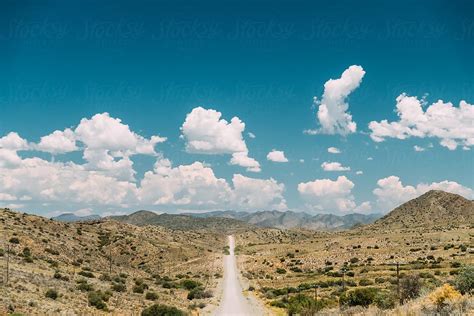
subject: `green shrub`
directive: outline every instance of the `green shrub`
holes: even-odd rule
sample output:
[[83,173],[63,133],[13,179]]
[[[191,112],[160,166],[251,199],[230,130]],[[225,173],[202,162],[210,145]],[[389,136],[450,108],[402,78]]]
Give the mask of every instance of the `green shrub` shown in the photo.
[[374,300],[379,290],[375,288],[358,288],[356,289],[342,293],[339,301],[341,305],[356,306],[360,306],[367,307],[374,302]]
[[276,271],[278,274],[286,274],[287,271],[283,268],[277,268]]
[[58,292],[54,289],[48,289],[45,294],[45,297],[50,298],[54,300],[56,300],[58,296]]
[[192,289],[188,294],[187,297],[188,300],[198,299],[209,298],[213,296],[211,292],[209,291],[205,291],[205,289],[200,287]]
[[77,284],[77,289],[83,292],[86,292],[93,291],[93,285],[87,283],[87,280],[83,279],[81,279],[77,281],[78,285]]
[[88,278],[95,278],[94,274],[92,272],[88,271],[85,271],[83,270],[81,271],[77,274]]
[[376,277],[375,279],[375,283],[380,284],[385,283],[386,281],[386,279],[382,277]]
[[461,267],[461,263],[457,261],[455,261],[451,263],[451,267],[454,268],[459,268]]
[[319,300],[317,301],[310,297],[303,294],[298,294],[295,296],[293,296],[288,299],[288,315],[314,315],[320,310],[326,306],[325,301]]
[[53,255],[57,255],[55,256],[59,255],[59,252],[56,250],[50,248],[46,248],[45,251]]
[[367,286],[372,285],[375,283],[369,279],[365,278],[363,280],[362,278],[359,282],[359,286]]
[[455,283],[456,289],[462,293],[463,294],[470,293],[474,292],[474,265],[467,265],[461,269],[455,279]]
[[158,299],[158,295],[154,292],[150,291],[146,293],[145,298],[148,300],[156,300]]
[[90,291],[88,295],[88,301],[90,306],[93,306],[101,310],[107,310],[107,306],[105,302],[107,302],[112,294],[110,292],[94,291]]
[[202,284],[200,282],[193,280],[186,279],[188,280],[183,280],[180,284],[181,286],[187,290],[191,290],[201,286]]
[[126,292],[126,285],[123,283],[113,283],[111,287],[112,290],[116,292]]
[[23,256],[26,257],[30,257],[32,255],[31,252],[30,248],[26,247],[25,247],[22,252]]
[[148,289],[148,285],[144,283],[140,283],[142,284],[134,285],[132,289],[133,293],[138,293],[143,294],[146,289]]
[[396,298],[393,294],[392,292],[386,291],[380,291],[375,295],[373,303],[379,308],[382,309],[392,309],[395,307],[396,303]]
[[9,242],[13,244],[19,244],[20,242],[18,238],[17,237],[14,237],[10,238]]
[[175,307],[164,305],[159,304],[155,304],[151,306],[146,308],[142,311],[141,316],[185,316],[185,313]]

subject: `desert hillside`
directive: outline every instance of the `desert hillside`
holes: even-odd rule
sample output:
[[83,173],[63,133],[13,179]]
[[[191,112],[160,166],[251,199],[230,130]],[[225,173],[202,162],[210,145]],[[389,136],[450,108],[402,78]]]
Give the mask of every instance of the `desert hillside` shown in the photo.
[[105,219],[139,226],[153,225],[163,227],[169,229],[181,231],[197,231],[210,232],[220,234],[230,234],[255,228],[255,227],[242,221],[230,218],[214,217],[203,218],[177,214],[157,214],[153,212],[142,210],[129,215],[117,216],[112,216]]
[[[196,300],[187,300],[189,289],[181,284],[191,281],[209,288],[220,278],[221,268],[219,263],[225,244],[225,235],[192,231],[175,231],[158,226],[139,227],[114,221],[102,221],[82,223],[63,223],[37,216],[0,209],[0,234],[3,238],[0,247],[1,263],[0,314],[15,312],[31,315],[35,314],[40,315],[61,313],[74,314],[96,314],[103,310],[108,310],[115,314],[128,314],[135,313],[152,304],[159,298],[159,302],[186,310],[191,304],[206,304],[211,298]],[[90,297],[99,293],[106,295],[100,301],[106,305],[91,306]],[[58,297],[53,299],[46,297],[48,290],[57,292]],[[6,262],[7,256],[9,261],[9,274],[7,287]]]
[[467,199],[459,195],[438,190],[431,190],[422,195],[403,204],[396,208],[386,215],[375,222],[372,226],[373,228],[392,229],[399,229],[419,227],[432,228],[443,228],[455,226],[474,225],[474,202]]

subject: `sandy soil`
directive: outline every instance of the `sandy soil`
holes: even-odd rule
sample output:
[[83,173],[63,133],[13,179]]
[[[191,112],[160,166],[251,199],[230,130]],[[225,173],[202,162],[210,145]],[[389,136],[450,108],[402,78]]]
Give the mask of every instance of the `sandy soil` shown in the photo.
[[228,236],[229,244],[229,255],[224,256],[224,278],[219,289],[222,293],[221,297],[221,301],[219,305],[212,314],[217,316],[224,315],[269,315],[269,311],[251,294],[246,297],[243,293],[242,281],[238,269],[236,259],[234,252],[235,244],[235,240],[233,236]]

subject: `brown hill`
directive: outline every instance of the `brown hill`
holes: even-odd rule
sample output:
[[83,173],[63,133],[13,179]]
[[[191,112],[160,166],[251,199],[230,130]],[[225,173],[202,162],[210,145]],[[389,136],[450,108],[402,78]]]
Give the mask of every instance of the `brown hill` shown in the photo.
[[[103,292],[110,291],[111,296],[106,305],[113,315],[132,315],[154,303],[145,299],[146,292],[153,292],[157,294],[161,302],[184,310],[188,309],[187,290],[178,286],[184,278],[189,278],[210,286],[219,278],[220,265],[212,263],[220,261],[226,241],[225,235],[202,231],[182,231],[178,233],[172,230],[159,226],[145,226],[141,227],[115,221],[104,221],[69,223],[60,222],[38,216],[0,209],[0,268],[0,315],[15,313],[30,315],[53,315],[60,314],[77,315],[93,315],[108,314],[92,306],[88,300],[92,292]],[[56,290],[59,296],[54,300],[46,297],[47,290]],[[137,289],[139,282],[144,282],[149,289]],[[9,263],[9,271],[7,284],[6,263],[7,256]]]
[[474,224],[474,202],[467,199],[459,195],[438,190],[431,190],[418,197],[403,204],[393,210],[370,226],[372,228],[397,229],[421,227],[428,228],[432,228],[439,227],[439,228],[470,225]]
[[153,212],[141,210],[129,215],[117,216],[113,216],[106,218],[106,219],[139,226],[151,225],[164,227],[171,230],[188,231],[202,231],[225,234],[230,234],[243,231],[255,229],[255,226],[236,219],[229,218],[215,217],[203,218],[177,214],[169,214],[165,213],[161,214],[157,214]]

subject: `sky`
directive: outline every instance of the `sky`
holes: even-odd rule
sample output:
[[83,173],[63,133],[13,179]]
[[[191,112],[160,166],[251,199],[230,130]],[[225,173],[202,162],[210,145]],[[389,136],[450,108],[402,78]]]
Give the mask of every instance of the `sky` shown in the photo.
[[140,209],[168,212],[223,210],[261,211],[273,209],[337,214],[360,213],[383,213],[431,189],[442,189],[474,200],[474,2],[464,1],[339,1],[134,1],[5,1],[0,6],[0,206],[48,216],[70,211],[79,214],[124,214]]

